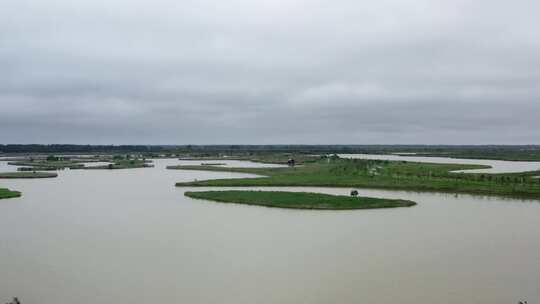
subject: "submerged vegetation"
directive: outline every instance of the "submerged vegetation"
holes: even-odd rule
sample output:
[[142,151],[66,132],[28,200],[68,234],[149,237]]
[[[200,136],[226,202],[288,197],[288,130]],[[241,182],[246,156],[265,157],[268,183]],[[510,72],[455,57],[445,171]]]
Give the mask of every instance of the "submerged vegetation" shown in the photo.
[[21,195],[21,193],[17,191],[13,191],[5,188],[0,188],[0,199],[5,199],[9,198],[20,197]]
[[231,190],[227,191],[213,191],[191,192],[185,192],[185,195],[192,198],[210,200],[219,202],[245,204],[272,207],[302,209],[315,209],[338,210],[386,208],[403,207],[408,207],[416,204],[411,201],[403,200],[342,196],[316,193],[298,192],[257,191],[238,191]]
[[486,166],[476,165],[446,164],[420,163],[401,161],[367,160],[363,159],[343,159],[336,157],[323,157],[316,161],[309,162],[302,166],[290,168],[231,168],[211,166],[179,166],[167,167],[171,169],[223,171],[256,174],[262,176],[254,178],[238,178],[182,182],[175,184],[179,186],[308,186],[376,188],[421,191],[430,191],[523,197],[540,199],[540,180],[533,178],[540,172],[534,172],[502,174],[453,173],[449,171],[486,168]]

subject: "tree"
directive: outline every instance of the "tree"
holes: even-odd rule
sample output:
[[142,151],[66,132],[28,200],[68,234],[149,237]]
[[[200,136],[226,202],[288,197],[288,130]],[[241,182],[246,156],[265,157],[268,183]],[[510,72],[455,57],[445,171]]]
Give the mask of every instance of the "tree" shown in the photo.
[[46,161],[58,161],[59,159],[59,158],[53,155],[49,155],[48,157],[47,155]]

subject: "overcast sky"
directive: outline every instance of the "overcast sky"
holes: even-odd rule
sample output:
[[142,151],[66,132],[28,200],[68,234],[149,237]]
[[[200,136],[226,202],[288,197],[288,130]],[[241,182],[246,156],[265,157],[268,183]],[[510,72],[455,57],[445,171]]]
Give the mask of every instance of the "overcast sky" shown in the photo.
[[0,143],[159,144],[274,144],[282,143],[327,144],[540,144],[540,1],[454,0],[339,0],[329,1],[307,0],[145,0],[17,0],[0,2]]

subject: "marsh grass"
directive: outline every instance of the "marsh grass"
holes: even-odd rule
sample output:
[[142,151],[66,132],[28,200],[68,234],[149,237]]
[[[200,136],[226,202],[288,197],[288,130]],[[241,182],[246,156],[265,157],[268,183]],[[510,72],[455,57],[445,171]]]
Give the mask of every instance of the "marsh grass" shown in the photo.
[[185,192],[185,195],[192,198],[208,200],[227,203],[233,203],[271,207],[301,209],[340,210],[363,209],[406,207],[414,206],[416,203],[411,201],[391,199],[384,199],[365,197],[355,197],[303,192],[256,191],[244,191],[229,190],[225,191],[213,191],[191,192]]
[[19,172],[10,172],[0,173],[0,178],[9,179],[14,179],[21,178],[19,179],[44,178],[53,178],[58,176],[58,174],[56,173],[48,172],[30,171],[32,172],[26,171],[21,171]]
[[225,186],[229,187],[262,186],[304,186],[373,188],[456,193],[464,193],[540,199],[540,181],[531,177],[540,173],[532,172],[504,174],[453,173],[449,171],[488,168],[480,165],[444,164],[373,160],[329,158],[292,168],[231,168],[211,166],[171,166],[167,169],[222,171],[255,174],[262,176],[254,178],[238,178],[180,182],[175,185],[180,186]]
[[0,188],[0,199],[5,199],[9,198],[20,197],[21,195],[21,193],[17,191],[13,191],[5,188]]

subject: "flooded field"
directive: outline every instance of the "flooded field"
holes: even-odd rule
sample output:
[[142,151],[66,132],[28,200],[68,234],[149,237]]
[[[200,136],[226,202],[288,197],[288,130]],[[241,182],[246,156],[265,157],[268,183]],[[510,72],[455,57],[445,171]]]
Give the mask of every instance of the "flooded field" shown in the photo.
[[[194,188],[174,188],[174,182],[215,178],[240,177],[249,175],[218,172],[166,170],[165,166],[192,163],[173,159],[158,159],[154,168],[115,170],[62,170],[58,178],[37,180],[0,180],[0,186],[23,191],[23,197],[0,201],[0,295],[4,300],[16,295],[25,303],[55,304],[60,303],[228,303],[232,304],[275,303],[515,303],[523,298],[533,304],[540,299],[540,202],[479,196],[359,189],[360,195],[367,196],[408,199],[418,202],[416,207],[378,210],[330,211],[291,210],[209,202],[184,197],[183,192]],[[350,188],[302,188],[280,187],[274,190],[309,191],[348,195]],[[228,166],[256,166],[261,164],[225,161]],[[7,168],[16,169],[0,161],[1,172]]]

